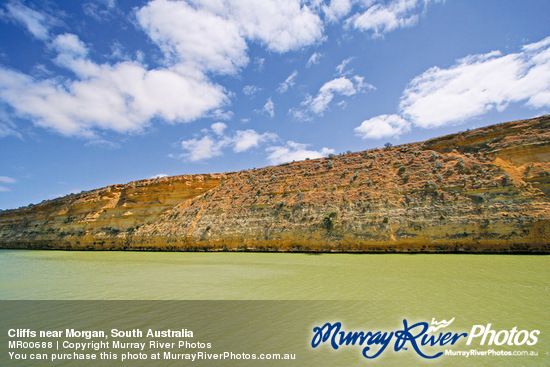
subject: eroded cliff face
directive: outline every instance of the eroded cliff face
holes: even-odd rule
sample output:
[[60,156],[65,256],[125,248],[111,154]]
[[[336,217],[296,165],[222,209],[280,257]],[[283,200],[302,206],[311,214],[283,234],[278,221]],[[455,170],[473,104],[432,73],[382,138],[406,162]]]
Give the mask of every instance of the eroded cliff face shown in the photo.
[[348,251],[385,252],[509,252],[550,253],[550,115],[539,118],[506,123],[434,139],[424,142],[225,174],[176,176],[112,186],[44,202],[40,204],[0,213],[0,248],[21,248],[172,250]]

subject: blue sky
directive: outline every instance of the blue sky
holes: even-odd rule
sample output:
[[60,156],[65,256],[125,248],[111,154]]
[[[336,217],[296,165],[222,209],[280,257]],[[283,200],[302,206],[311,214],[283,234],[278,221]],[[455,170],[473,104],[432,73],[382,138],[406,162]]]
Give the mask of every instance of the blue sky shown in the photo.
[[226,172],[383,146],[387,142],[401,144],[506,121],[528,118],[550,113],[550,3],[546,0],[515,1],[501,0],[337,0],[329,1],[269,0],[126,1],[121,0],[67,1],[2,1],[0,11],[0,209],[14,208],[80,191],[162,175]]

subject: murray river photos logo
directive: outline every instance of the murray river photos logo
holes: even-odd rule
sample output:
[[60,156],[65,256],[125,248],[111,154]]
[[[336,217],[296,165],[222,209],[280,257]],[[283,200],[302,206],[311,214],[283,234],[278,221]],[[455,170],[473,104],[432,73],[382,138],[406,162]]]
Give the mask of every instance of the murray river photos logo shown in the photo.
[[326,323],[322,326],[314,326],[313,331],[313,336],[310,347],[315,348],[323,344],[327,344],[335,350],[347,346],[354,346],[362,348],[361,352],[364,358],[373,359],[379,357],[386,349],[391,350],[392,345],[395,352],[411,349],[423,358],[432,359],[440,357],[444,352],[430,350],[435,347],[452,346],[464,340],[467,346],[474,345],[503,346],[501,345],[517,346],[526,345],[531,346],[536,344],[538,340],[539,330],[518,330],[517,326],[509,330],[493,330],[491,324],[481,325],[473,325],[469,333],[464,332],[460,333],[443,330],[451,325],[455,319],[437,321],[433,318],[431,324],[422,321],[411,325],[405,318],[403,322],[403,329],[394,331],[345,331],[340,322]]

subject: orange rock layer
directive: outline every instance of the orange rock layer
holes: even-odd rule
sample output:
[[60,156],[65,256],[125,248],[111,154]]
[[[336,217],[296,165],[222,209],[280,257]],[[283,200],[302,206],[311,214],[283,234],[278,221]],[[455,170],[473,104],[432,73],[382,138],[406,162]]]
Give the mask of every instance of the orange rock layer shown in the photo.
[[461,252],[484,253],[550,253],[550,115],[529,120],[510,122],[415,143],[232,173],[175,176],[134,182],[102,188],[0,213],[0,248],[192,251],[295,251],[350,252]]

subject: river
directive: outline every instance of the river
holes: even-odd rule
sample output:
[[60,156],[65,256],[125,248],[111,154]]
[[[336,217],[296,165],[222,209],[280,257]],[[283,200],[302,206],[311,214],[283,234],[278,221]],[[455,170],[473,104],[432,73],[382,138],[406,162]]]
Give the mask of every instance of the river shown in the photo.
[[[192,325],[205,341],[209,338],[217,345],[233,346],[236,339],[252,348],[261,348],[274,333],[283,334],[268,342],[271,350],[296,349],[302,365],[346,365],[368,362],[384,365],[404,363],[412,357],[417,365],[425,362],[412,350],[396,352],[390,347],[376,360],[366,361],[359,346],[348,346],[336,351],[326,344],[314,350],[309,345],[313,336],[312,328],[327,322],[341,322],[351,330],[403,330],[403,320],[413,323],[455,319],[449,330],[471,333],[472,325],[492,325],[493,330],[540,330],[538,342],[535,346],[506,347],[510,350],[536,351],[540,355],[528,357],[471,357],[443,356],[446,365],[509,365],[542,365],[549,361],[550,343],[549,309],[550,305],[550,262],[548,256],[489,255],[321,254],[235,253],[89,252],[2,250],[0,254],[0,297],[3,310],[3,327],[15,327],[8,320],[25,319],[34,328],[55,328],[51,320],[57,320],[55,326],[84,322],[90,328],[96,323],[109,330],[116,320],[128,327],[175,327],[174,322],[185,312],[187,326]],[[225,339],[212,329],[213,325],[224,329]],[[462,339],[457,350],[469,350]],[[257,335],[250,341],[251,335],[267,332],[270,336]],[[484,344],[479,350],[492,349]],[[233,331],[239,335],[225,335]]]

